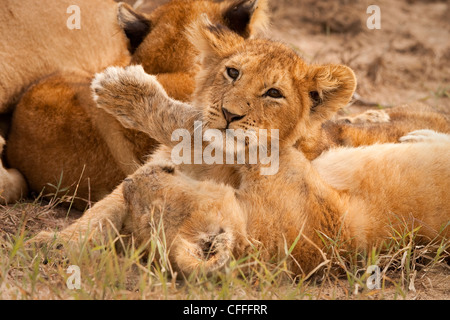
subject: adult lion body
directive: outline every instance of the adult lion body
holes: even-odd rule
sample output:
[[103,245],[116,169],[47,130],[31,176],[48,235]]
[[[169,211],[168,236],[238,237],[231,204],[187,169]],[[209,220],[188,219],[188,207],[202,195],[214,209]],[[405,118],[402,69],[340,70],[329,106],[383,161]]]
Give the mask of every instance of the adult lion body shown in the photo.
[[[188,273],[200,270],[213,271],[225,264],[232,254],[238,258],[252,246],[259,247],[262,259],[283,258],[286,254],[285,248],[290,248],[289,267],[297,274],[307,275],[323,263],[326,238],[339,241],[341,250],[370,249],[391,238],[393,230],[405,229],[417,232],[417,242],[450,235],[450,178],[450,139],[448,135],[430,132],[426,142],[376,145],[364,148],[345,148],[329,151],[311,163],[293,144],[300,138],[316,138],[310,129],[322,123],[350,100],[356,86],[355,74],[349,68],[341,65],[308,65],[286,45],[264,40],[243,40],[225,28],[217,27],[204,18],[195,24],[191,32],[192,40],[201,51],[202,69],[197,79],[197,87],[192,105],[169,98],[154,76],[147,75],[141,67],[111,68],[96,76],[92,86],[98,106],[113,115],[126,127],[138,129],[158,138],[164,145],[152,160],[126,179],[113,193],[98,203],[79,220],[60,234],[62,242],[106,235],[105,227],[111,222],[116,230],[133,233],[136,245],[147,245],[159,226],[163,226],[170,260],[178,270]],[[203,120],[206,128],[224,132],[228,129],[251,130],[259,138],[257,129],[279,129],[279,172],[271,175],[261,175],[262,163],[232,166],[231,175],[239,175],[239,188],[230,187],[230,176],[220,174],[221,165],[208,165],[217,173],[202,181],[197,178],[197,167],[205,168],[207,164],[174,166],[165,156],[168,149],[178,143],[171,140],[172,128],[187,128],[193,133],[195,120]],[[54,239],[53,234],[41,233],[34,241],[48,241]],[[272,136],[268,135],[269,144],[275,143]]]
[[[90,1],[86,0],[51,0],[44,2],[28,0],[22,1],[4,0],[0,9],[0,50],[1,54],[0,65],[1,74],[0,81],[0,113],[11,111],[24,89],[37,80],[51,73],[68,70],[81,70],[88,73],[97,72],[111,65],[127,65],[131,57],[127,49],[128,41],[117,22],[117,3],[111,0]],[[81,29],[69,30],[67,21],[73,12],[67,14],[68,8],[74,5],[80,7]]]

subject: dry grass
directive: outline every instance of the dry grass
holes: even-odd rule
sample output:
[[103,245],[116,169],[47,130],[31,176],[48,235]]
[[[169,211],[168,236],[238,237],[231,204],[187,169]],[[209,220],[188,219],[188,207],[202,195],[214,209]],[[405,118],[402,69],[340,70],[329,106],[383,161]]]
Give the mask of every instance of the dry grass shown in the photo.
[[[154,237],[148,245],[149,254],[145,254],[143,248],[136,248],[130,240],[112,234],[107,242],[81,243],[76,247],[67,245],[63,248],[26,248],[23,243],[40,229],[61,229],[74,219],[59,203],[48,203],[44,205],[39,201],[32,203],[23,203],[10,207],[3,207],[1,211],[0,266],[0,299],[215,299],[235,300],[240,299],[281,299],[285,300],[296,299],[450,299],[450,268],[448,264],[450,241],[436,238],[426,245],[417,245],[415,239],[419,230],[393,230],[392,236],[383,248],[374,248],[370,253],[344,252],[340,241],[322,236],[326,247],[322,253],[325,261],[315,273],[301,277],[295,277],[288,269],[288,258],[294,244],[285,248],[286,259],[278,261],[261,261],[257,251],[244,258],[232,261],[221,271],[212,275],[206,275],[200,271],[195,275],[185,278],[173,272],[167,257],[168,248],[162,236]],[[67,270],[70,265],[79,266],[81,273],[81,290],[70,290],[66,284],[69,275]],[[367,287],[367,280],[371,274],[365,272],[370,265],[376,265],[380,268],[381,288],[372,290]]]

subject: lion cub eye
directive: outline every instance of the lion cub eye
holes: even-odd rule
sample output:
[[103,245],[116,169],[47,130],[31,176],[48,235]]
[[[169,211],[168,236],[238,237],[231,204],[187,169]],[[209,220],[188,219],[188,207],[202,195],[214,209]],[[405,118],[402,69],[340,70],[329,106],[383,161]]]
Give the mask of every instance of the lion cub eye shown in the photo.
[[272,88],[268,90],[264,95],[266,98],[267,96],[276,99],[284,98],[284,97],[281,92],[277,89]]
[[227,72],[228,76],[234,80],[235,80],[239,77],[240,73],[239,70],[235,69],[236,68],[231,68],[227,67]]

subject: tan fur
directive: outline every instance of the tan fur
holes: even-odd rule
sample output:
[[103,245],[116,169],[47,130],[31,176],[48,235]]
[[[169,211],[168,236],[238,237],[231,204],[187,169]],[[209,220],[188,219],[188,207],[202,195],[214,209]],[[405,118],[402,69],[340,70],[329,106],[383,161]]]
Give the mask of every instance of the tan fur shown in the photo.
[[[49,0],[44,3],[38,1],[28,0],[20,1],[6,0],[1,2],[0,11],[0,51],[2,55],[0,62],[0,69],[2,73],[0,80],[0,112],[10,111],[19,97],[20,92],[33,82],[45,76],[58,71],[71,70],[83,70],[87,72],[97,72],[111,65],[127,65],[131,57],[127,49],[127,39],[117,23],[117,3],[111,0],[92,1],[88,0]],[[67,21],[71,14],[66,13],[70,5],[78,5],[81,12],[81,29],[68,30]]]
[[[64,82],[70,75],[58,77],[54,76],[47,80],[40,87],[32,87],[22,100],[14,117],[7,150],[9,163],[26,177],[31,190],[44,190],[43,194],[51,194],[57,191],[48,184],[57,186],[61,180],[61,188],[70,187],[86,199],[97,200],[107,195],[123,180],[123,173],[119,170],[107,145],[102,138],[101,133],[93,124],[82,107],[92,105],[92,100],[88,94],[90,88],[85,84],[90,78],[71,75],[72,81],[68,87]],[[29,120],[34,118],[38,118],[45,114],[50,115],[53,119],[52,126],[43,127],[42,122]],[[83,209],[86,205],[86,201],[79,200],[75,204]],[[29,161],[27,166],[20,159]],[[101,161],[109,158],[113,161]],[[46,92],[52,92],[49,96]],[[46,176],[46,180],[41,179]]]
[[[194,88],[194,77],[197,71],[196,62],[197,52],[185,35],[186,27],[203,13],[207,13],[213,21],[234,28],[241,25],[246,28],[235,30],[242,37],[248,37],[264,29],[268,22],[266,0],[229,0],[218,3],[207,0],[175,0],[157,9],[148,16],[135,14],[128,6],[122,5],[118,10],[115,4],[107,2],[105,12],[82,1],[78,1],[82,12],[82,32],[68,30],[65,23],[54,32],[43,30],[41,34],[53,34],[56,45],[51,49],[41,43],[44,39],[34,37],[27,23],[19,29],[28,36],[23,39],[28,46],[42,52],[36,58],[32,52],[26,53],[34,57],[31,61],[17,58],[2,60],[11,70],[17,67],[25,79],[17,84],[5,83],[5,87],[17,89],[27,83],[52,72],[57,72],[42,78],[25,93],[16,108],[12,122],[7,151],[8,164],[19,170],[26,178],[32,190],[38,192],[61,180],[61,188],[70,188],[70,193],[77,191],[77,197],[97,201],[113,190],[119,181],[135,170],[156,147],[156,141],[137,131],[124,129],[115,119],[96,107],[92,100],[89,85],[93,74],[109,65],[126,65],[130,60],[115,58],[114,48],[118,47],[125,53],[127,43],[120,26],[126,30],[127,25],[141,19],[148,19],[152,30],[139,45],[131,58],[130,64],[142,63],[147,72],[158,74],[158,79],[172,96],[181,100],[188,100]],[[64,16],[65,3],[58,2],[57,10],[51,9],[58,18],[47,16],[33,6],[34,12],[25,11],[29,19],[57,20]],[[253,7],[248,23],[237,20],[230,21],[227,13],[246,5]],[[63,46],[72,33],[84,38],[74,38],[74,45],[79,45],[79,50],[72,50],[69,55]],[[23,42],[13,42],[8,51],[12,55]],[[88,28],[98,10],[103,13],[94,20],[100,25]],[[100,50],[96,51],[89,47],[113,48],[106,55]],[[0,32],[6,33],[12,26],[7,24],[0,27]],[[87,59],[92,65],[84,67],[84,60],[79,61],[75,59]],[[109,44],[115,36],[120,39],[119,43]],[[41,64],[45,56],[51,66]],[[77,207],[84,208],[83,202],[76,202]],[[71,72],[64,67],[64,63],[71,66]],[[8,5],[3,13],[8,16]],[[118,11],[119,24],[115,19]],[[101,29],[99,34],[92,34]]]
[[[224,105],[245,117],[233,123],[233,127],[242,126],[250,119],[255,128],[280,128],[280,171],[274,175],[264,176],[260,174],[261,164],[236,166],[240,179],[240,187],[234,190],[220,183],[192,180],[190,168],[176,167],[157,157],[124,181],[115,194],[122,190],[125,201],[125,222],[114,226],[135,234],[139,244],[144,244],[154,236],[159,221],[163,220],[164,233],[168,234],[170,259],[180,271],[189,273],[199,269],[213,271],[225,263],[231,254],[240,257],[251,245],[260,248],[263,260],[284,256],[286,247],[296,244],[288,261],[292,272],[307,275],[322,262],[325,245],[321,238],[338,239],[342,250],[368,249],[389,239],[394,229],[406,228],[412,230],[420,225],[418,241],[427,241],[437,236],[449,235],[450,145],[447,135],[436,136],[428,142],[376,145],[368,147],[331,150],[312,163],[292,145],[300,137],[307,139],[311,134],[310,127],[320,124],[351,98],[356,85],[354,73],[344,65],[310,66],[286,46],[274,42],[259,40],[239,41],[230,31],[215,28],[205,19],[196,24],[191,34],[194,42],[201,45],[204,68],[198,79],[198,88],[193,106],[170,99],[153,76],[146,75],[140,67],[110,68],[103,74],[97,76],[92,85],[98,105],[117,117],[123,125],[163,135],[159,139],[171,146],[170,129],[181,124],[192,130],[192,118],[208,120],[208,127],[224,131],[226,124],[216,113],[215,101],[222,100]],[[239,68],[241,77],[231,82],[223,71],[231,64]],[[263,94],[271,86],[282,90],[285,98],[272,99]],[[97,213],[104,219],[118,220],[116,211],[105,210]],[[77,232],[84,233],[91,217],[80,218]],[[318,105],[311,99],[311,91],[318,91],[322,99]],[[109,200],[104,199],[91,210],[107,205]],[[43,234],[37,240],[45,242],[49,235]],[[212,175],[216,182],[221,177]],[[62,238],[67,241],[63,230]]]

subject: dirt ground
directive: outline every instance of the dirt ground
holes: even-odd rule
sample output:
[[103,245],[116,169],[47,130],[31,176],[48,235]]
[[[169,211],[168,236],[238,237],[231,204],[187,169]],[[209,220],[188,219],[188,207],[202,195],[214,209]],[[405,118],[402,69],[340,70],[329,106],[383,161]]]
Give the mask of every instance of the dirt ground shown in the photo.
[[[395,0],[359,1],[343,0],[273,0],[271,6],[272,24],[266,36],[289,44],[309,62],[322,63],[343,63],[351,67],[356,73],[358,80],[357,92],[360,98],[343,112],[356,112],[368,107],[387,107],[419,101],[428,104],[445,113],[450,113],[450,3],[446,0]],[[24,203],[11,207],[0,208],[0,230],[5,233],[14,234],[25,219],[31,232],[46,229],[63,228],[81,214],[72,210],[70,216],[66,217],[67,209],[49,204],[38,206],[34,203]],[[408,299],[450,299],[450,267],[444,263],[435,270],[417,275],[415,291],[408,293]],[[371,14],[365,12],[371,4],[379,5],[381,12],[381,29],[369,30],[365,23]],[[167,0],[126,1],[138,5],[138,11],[149,12],[158,5],[167,2]]]
[[[334,1],[292,0],[283,0],[274,5],[273,16],[274,23],[271,36],[291,44],[309,61],[324,63],[329,62],[346,64],[355,70],[358,80],[358,93],[364,100],[385,106],[389,106],[420,101],[431,105],[442,111],[450,112],[450,7],[447,1],[424,1],[400,0],[356,1],[340,0]],[[366,22],[371,15],[365,12],[370,4],[376,4],[380,7],[381,29],[368,30]]]

